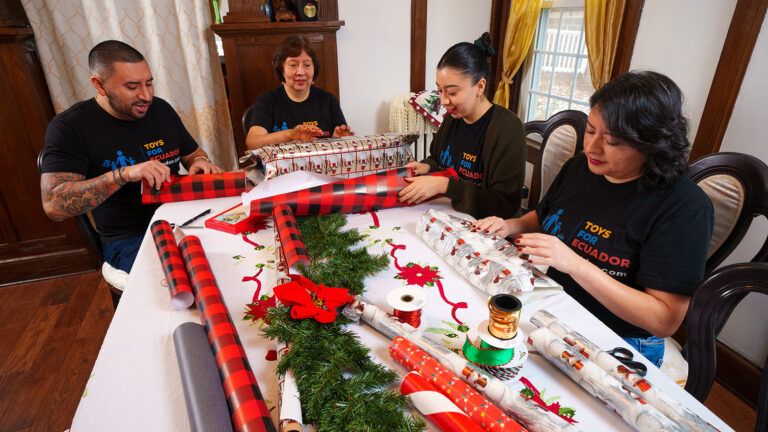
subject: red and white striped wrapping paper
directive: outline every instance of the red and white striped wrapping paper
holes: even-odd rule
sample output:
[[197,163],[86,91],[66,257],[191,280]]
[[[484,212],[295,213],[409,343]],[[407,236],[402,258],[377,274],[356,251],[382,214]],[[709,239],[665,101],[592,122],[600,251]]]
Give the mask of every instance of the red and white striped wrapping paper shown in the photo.
[[389,347],[390,356],[408,370],[418,372],[423,376],[439,391],[448,398],[486,431],[495,432],[522,432],[527,430],[450,371],[438,361],[414,344],[401,336],[396,336]]
[[409,372],[404,378],[400,387],[401,394],[408,396],[413,406],[421,412],[423,416],[429,420],[442,431],[455,432],[480,432],[484,430],[462,411],[449,399],[432,386],[424,377],[417,372]]

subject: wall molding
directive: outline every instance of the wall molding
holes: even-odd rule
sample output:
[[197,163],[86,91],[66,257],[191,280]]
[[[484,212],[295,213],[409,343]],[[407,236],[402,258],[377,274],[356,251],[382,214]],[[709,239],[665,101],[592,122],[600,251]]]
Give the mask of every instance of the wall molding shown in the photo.
[[629,71],[630,66],[643,8],[644,6],[644,0],[627,0],[622,17],[622,22],[611,75],[611,78],[615,78]]
[[410,46],[411,50],[410,73],[410,92],[416,92],[425,90],[426,58],[426,42],[427,20],[427,0],[411,0],[411,11]]
[[719,151],[748,66],[768,7],[768,0],[738,0],[736,4],[729,28],[712,82],[689,158],[692,161],[711,153],[715,153]]

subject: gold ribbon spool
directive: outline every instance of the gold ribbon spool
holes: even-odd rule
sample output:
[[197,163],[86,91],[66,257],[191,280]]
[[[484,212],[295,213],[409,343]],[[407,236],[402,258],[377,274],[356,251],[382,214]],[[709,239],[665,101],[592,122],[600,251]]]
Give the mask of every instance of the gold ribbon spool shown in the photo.
[[515,296],[508,294],[498,294],[493,296],[488,300],[489,320],[488,329],[492,336],[502,340],[509,340],[516,336],[519,323],[522,306],[521,301]]

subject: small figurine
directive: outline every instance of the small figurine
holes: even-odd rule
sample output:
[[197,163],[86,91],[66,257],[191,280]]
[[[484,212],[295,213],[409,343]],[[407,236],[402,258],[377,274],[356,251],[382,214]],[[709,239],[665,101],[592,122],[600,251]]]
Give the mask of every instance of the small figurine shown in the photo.
[[289,21],[291,22],[296,21],[296,16],[294,12],[294,8],[291,0],[272,0],[272,7],[276,23],[277,22]]

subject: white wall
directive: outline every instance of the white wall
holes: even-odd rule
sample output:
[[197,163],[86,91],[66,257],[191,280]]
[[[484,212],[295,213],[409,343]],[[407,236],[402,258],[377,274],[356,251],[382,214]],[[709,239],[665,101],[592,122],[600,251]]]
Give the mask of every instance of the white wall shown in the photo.
[[[721,147],[721,151],[732,151],[750,154],[768,164],[768,141],[764,132],[764,125],[768,124],[768,112],[765,108],[765,102],[768,98],[768,88],[765,84],[765,78],[768,74],[768,20],[764,22],[754,50]],[[765,318],[765,313],[768,309],[768,295],[751,294],[738,306],[720,336],[721,341],[746,357],[761,368],[768,354],[768,322]],[[760,248],[768,235],[768,221],[764,218],[760,218],[755,221],[740,245],[724,263],[724,265],[750,260]]]
[[653,70],[667,75],[679,85],[685,96],[686,113],[690,119],[691,127],[689,138],[692,142],[695,136],[735,6],[737,0],[645,0],[630,68]]
[[427,21],[425,83],[425,89],[436,89],[435,80],[435,69],[439,60],[447,49],[458,42],[473,42],[485,32],[489,31],[491,8],[492,4],[491,0],[436,0],[428,2]]
[[378,2],[355,0],[339,0],[339,18],[346,23],[337,33],[340,98],[341,106],[348,123],[358,135],[388,132],[389,114],[389,101],[392,96],[409,93],[410,84],[410,17],[411,11],[410,0],[391,0]]
[[[346,23],[337,33],[339,70],[340,102],[348,123],[359,136],[389,131],[389,100],[396,95],[407,95],[410,91],[410,26],[411,0],[392,0],[381,2],[369,0],[339,0],[339,18]],[[435,0],[428,3],[426,50],[426,89],[435,88],[435,65],[446,49],[457,42],[466,41],[472,42],[489,29],[491,0]]]

